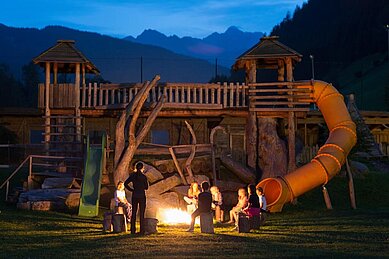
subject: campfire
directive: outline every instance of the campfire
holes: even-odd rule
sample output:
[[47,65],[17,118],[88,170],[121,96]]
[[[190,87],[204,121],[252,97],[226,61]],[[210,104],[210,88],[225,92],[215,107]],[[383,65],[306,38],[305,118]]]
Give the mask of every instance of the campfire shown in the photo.
[[164,209],[160,209],[159,214],[159,221],[164,224],[168,224],[172,225],[179,224],[190,224],[191,219],[191,215],[187,212],[183,210],[175,208],[168,208]]

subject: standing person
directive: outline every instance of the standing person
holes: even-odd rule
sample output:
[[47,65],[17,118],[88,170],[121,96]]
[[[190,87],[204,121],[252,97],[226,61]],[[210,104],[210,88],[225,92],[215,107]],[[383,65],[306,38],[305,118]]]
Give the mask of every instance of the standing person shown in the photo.
[[[140,234],[143,235],[145,234],[144,225],[145,227],[144,217],[146,206],[146,199],[145,190],[147,190],[149,186],[146,176],[143,174],[144,170],[143,162],[138,162],[136,165],[136,169],[134,173],[131,173],[127,180],[126,180],[124,184],[126,189],[132,192],[132,205],[131,228],[131,234],[135,234],[136,230],[136,216],[139,204],[140,226]],[[131,188],[128,184],[132,182],[133,188]]]
[[186,231],[191,232],[195,231],[194,230],[194,226],[196,217],[200,215],[202,213],[211,212],[212,200],[212,196],[210,192],[209,191],[209,182],[205,181],[201,183],[202,192],[199,194],[198,199],[198,208],[192,213],[191,217],[191,221],[189,229]]
[[246,189],[244,188],[239,188],[238,193],[238,201],[237,205],[230,210],[230,221],[227,223],[232,223],[237,222],[238,217],[238,213],[242,211],[242,209],[246,207],[248,202],[246,191]]
[[131,219],[132,211],[132,206],[128,201],[126,198],[126,197],[124,189],[124,183],[123,181],[119,181],[117,187],[117,188],[114,194],[115,204],[116,207],[121,207],[124,209],[127,221],[129,223]]

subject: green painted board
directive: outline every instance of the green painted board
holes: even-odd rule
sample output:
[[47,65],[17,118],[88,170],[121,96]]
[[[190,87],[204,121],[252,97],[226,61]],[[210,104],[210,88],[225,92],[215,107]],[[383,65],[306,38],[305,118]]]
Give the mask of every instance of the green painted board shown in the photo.
[[105,136],[103,136],[102,146],[89,146],[89,140],[87,146],[87,156],[86,158],[84,174],[81,191],[81,195],[79,209],[79,216],[94,217],[98,215],[99,209],[99,201],[101,181],[105,155],[104,153],[105,147]]

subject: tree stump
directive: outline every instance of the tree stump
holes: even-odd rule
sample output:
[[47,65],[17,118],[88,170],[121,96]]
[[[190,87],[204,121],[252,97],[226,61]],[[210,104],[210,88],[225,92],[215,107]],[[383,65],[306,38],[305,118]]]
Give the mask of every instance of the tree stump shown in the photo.
[[114,214],[112,217],[113,232],[117,233],[126,232],[127,232],[127,225],[125,217],[123,214]]
[[212,234],[214,233],[213,218],[212,212],[206,212],[200,214],[200,223],[201,233],[208,233]]

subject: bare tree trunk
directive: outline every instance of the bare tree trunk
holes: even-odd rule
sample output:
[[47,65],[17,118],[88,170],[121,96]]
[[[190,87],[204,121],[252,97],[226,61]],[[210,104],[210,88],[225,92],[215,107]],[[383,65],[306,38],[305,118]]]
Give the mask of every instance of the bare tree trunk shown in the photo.
[[125,131],[127,123],[129,117],[133,112],[135,108],[135,106],[139,103],[141,95],[143,95],[147,87],[150,83],[151,82],[147,81],[142,85],[142,87],[140,90],[137,94],[127,106],[121,115],[118,122],[116,126],[115,135],[115,148],[114,165],[116,169],[125,148],[125,136],[126,132]]
[[215,134],[217,130],[221,130],[224,134],[228,134],[227,133],[224,127],[220,126],[216,126],[211,130],[210,137],[211,151],[212,169],[213,180],[216,185],[217,176],[216,171],[216,157],[215,150],[214,135]]
[[258,163],[262,171],[262,179],[270,177],[282,176],[287,173],[287,149],[285,143],[278,136],[276,127],[277,125],[275,118],[258,118],[258,129],[259,135],[258,142],[259,140],[258,151],[259,154],[258,159]]
[[[164,97],[160,97],[157,105],[156,105],[137,136],[135,134],[136,122],[139,117],[142,108],[152,87],[154,87],[160,78],[158,74],[151,83],[146,83],[136,95],[133,102],[129,103],[125,110],[121,116],[116,129],[116,135],[115,158],[115,166],[114,179],[115,185],[121,180],[126,180],[130,163],[134,155],[136,150],[147,134],[163,105]],[[129,143],[127,147],[125,147],[125,131],[127,122],[130,118],[128,133]]]

